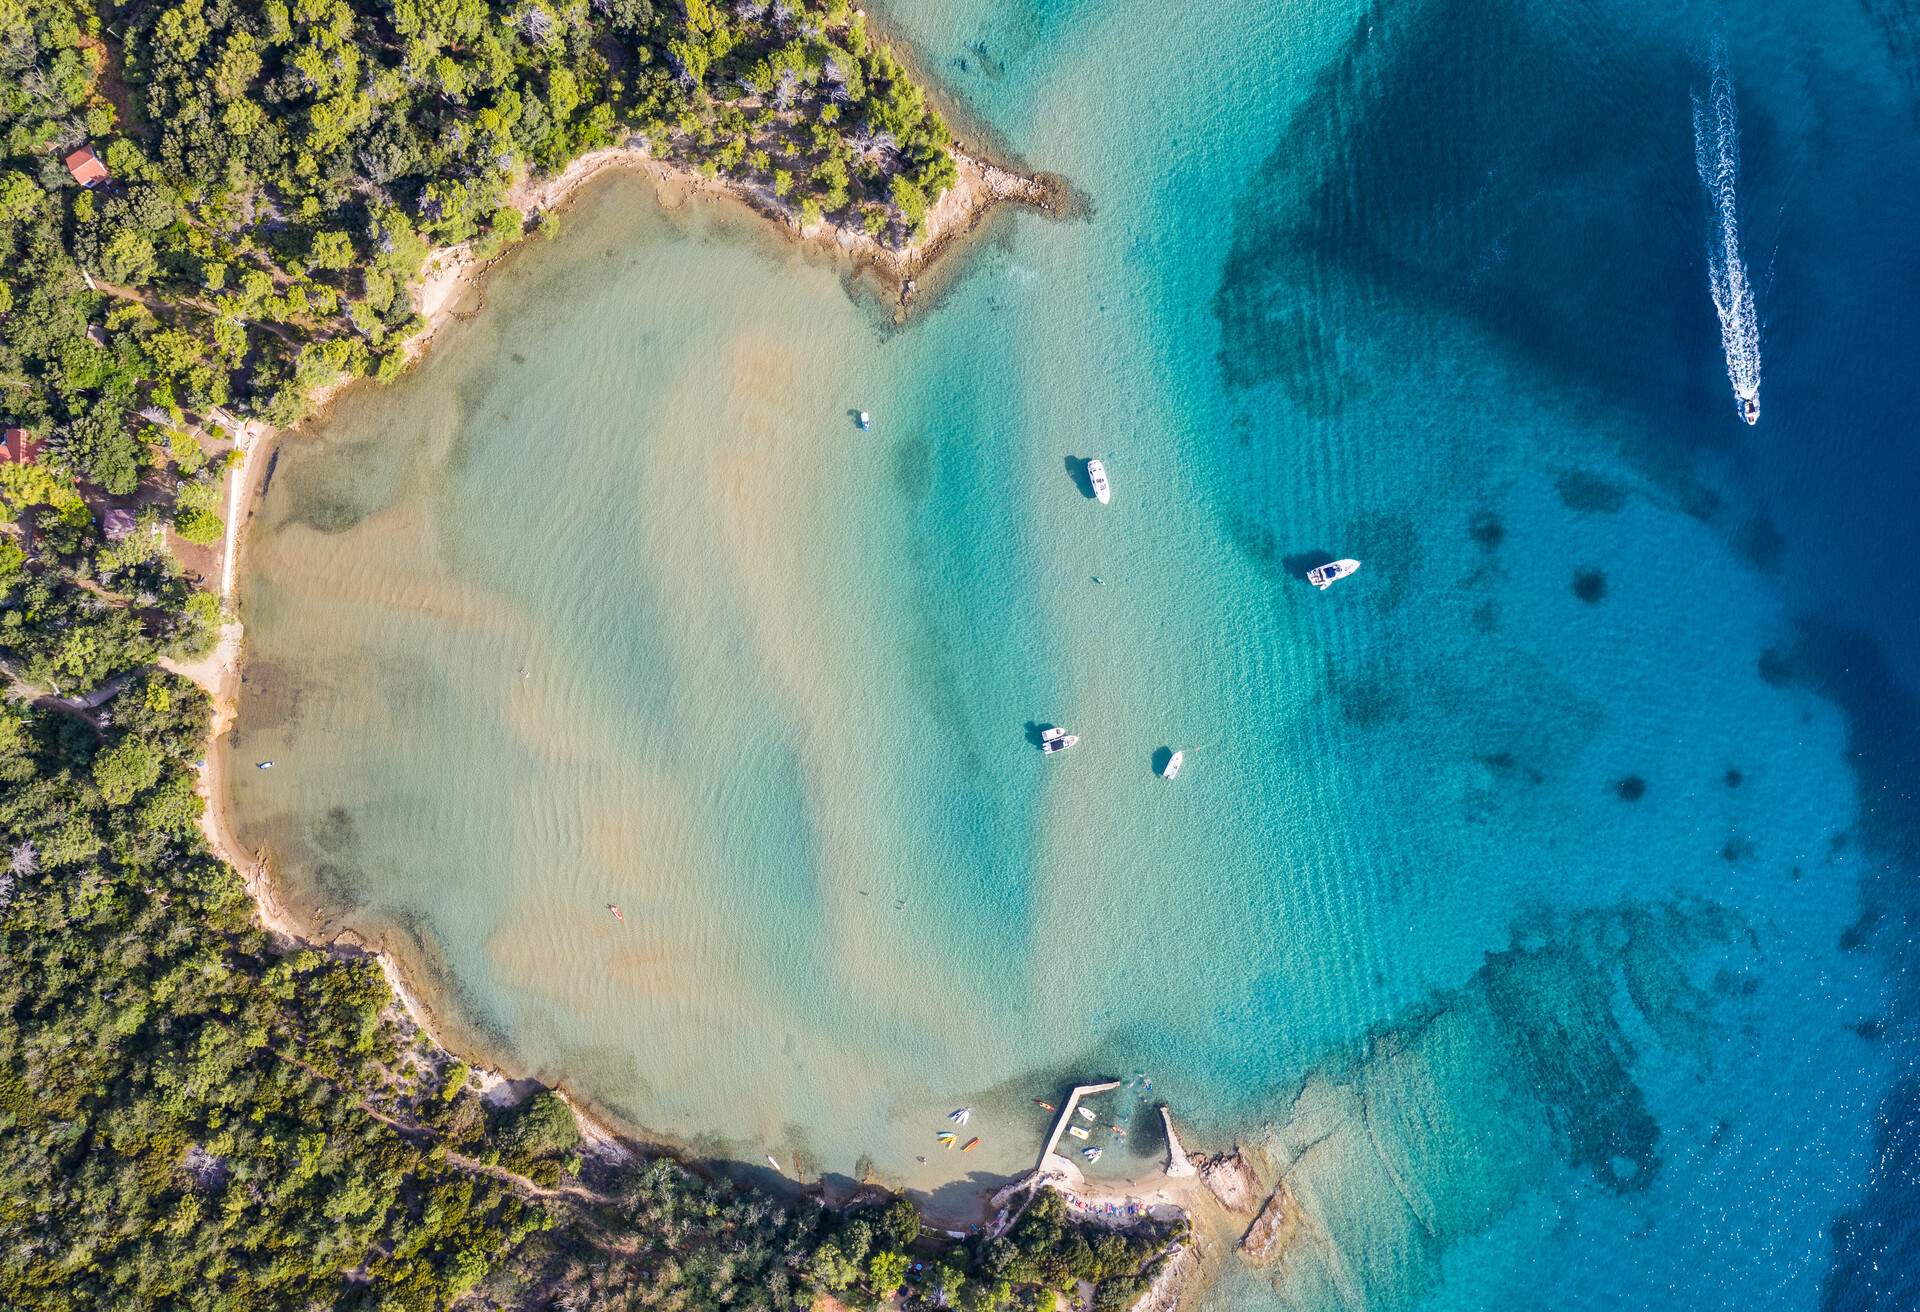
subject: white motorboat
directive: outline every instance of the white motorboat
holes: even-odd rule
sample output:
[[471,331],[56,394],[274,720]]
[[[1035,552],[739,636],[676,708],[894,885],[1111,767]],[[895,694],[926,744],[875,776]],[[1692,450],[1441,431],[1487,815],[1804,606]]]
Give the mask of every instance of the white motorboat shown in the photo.
[[1058,726],[1051,726],[1041,731],[1040,739],[1043,744],[1054,741],[1067,735],[1066,730]]
[[1092,458],[1086,462],[1086,472],[1095,497],[1103,505],[1110,504],[1111,488],[1104,463],[1100,459]]
[[858,412],[857,419],[857,427],[862,430],[866,430],[870,428],[871,421],[869,413],[863,410]]
[[1184,752],[1180,750],[1174,750],[1162,771],[1162,777],[1167,780],[1172,780],[1176,778],[1183,764]]
[[1080,739],[1075,735],[1067,734],[1043,740],[1041,747],[1043,754],[1054,754],[1076,745]]
[[1354,559],[1341,559],[1310,569],[1306,574],[1307,581],[1320,590],[1325,590],[1338,580],[1353,574],[1360,568],[1361,562]]
[[1741,413],[1743,418],[1748,425],[1757,425],[1760,412],[1760,408],[1757,396],[1750,396],[1742,399]]

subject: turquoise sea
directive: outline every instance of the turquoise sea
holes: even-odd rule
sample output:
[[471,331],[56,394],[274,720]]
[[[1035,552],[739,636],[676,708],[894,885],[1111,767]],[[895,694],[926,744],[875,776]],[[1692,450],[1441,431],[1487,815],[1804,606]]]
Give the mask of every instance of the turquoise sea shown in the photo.
[[[251,656],[232,752],[239,828],[317,919],[382,936],[409,957],[462,1042],[569,1086],[634,1125],[811,1178],[866,1170],[952,1203],[1031,1163],[1049,1097],[1077,1074],[1149,1074],[1111,1109],[1133,1131],[1090,1174],[1143,1174],[1160,1151],[1149,1108],[1164,1097],[1201,1144],[1257,1144],[1299,1197],[1302,1235],[1276,1269],[1231,1268],[1206,1301],[1217,1308],[1905,1309],[1920,1306],[1920,1075],[1915,1069],[1920,737],[1920,464],[1911,447],[1920,296],[1920,7],[1883,0],[1742,9],[1698,4],[899,0],[884,17],[993,147],[1068,177],[1087,204],[1071,222],[1002,214],[909,324],[742,213],[698,203],[665,208],[632,176],[596,184],[568,211],[560,238],[516,253],[413,377],[354,396],[279,454],[242,580]],[[1760,424],[1740,422],[1710,285],[1727,245],[1695,151],[1697,132],[1739,154],[1737,241],[1757,309]],[[931,1137],[965,1103],[982,1146],[962,1158]],[[1324,594],[1300,575],[1333,555],[1365,565]],[[1113,476],[1112,506],[1088,498],[1078,462],[1097,455]],[[1043,760],[1031,736],[1057,721],[1083,742]],[[1737,138],[1716,135],[1715,68],[1737,107]],[[1187,751],[1179,780],[1153,773],[1169,747]]]

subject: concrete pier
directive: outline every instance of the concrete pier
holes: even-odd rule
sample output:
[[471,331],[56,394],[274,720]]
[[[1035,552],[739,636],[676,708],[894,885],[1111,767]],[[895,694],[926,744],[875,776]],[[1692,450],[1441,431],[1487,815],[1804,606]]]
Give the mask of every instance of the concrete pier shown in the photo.
[[1168,1158],[1165,1173],[1168,1177],[1181,1178],[1196,1176],[1196,1172],[1176,1134],[1168,1106],[1164,1102],[1158,1107],[1166,1137]]
[[1056,1154],[1055,1149],[1083,1098],[1119,1088],[1122,1082],[1117,1079],[1074,1087],[1061,1107],[1040,1153],[1036,1169],[1043,1174],[1058,1174],[1075,1183],[1083,1179],[1079,1167],[1069,1159]]

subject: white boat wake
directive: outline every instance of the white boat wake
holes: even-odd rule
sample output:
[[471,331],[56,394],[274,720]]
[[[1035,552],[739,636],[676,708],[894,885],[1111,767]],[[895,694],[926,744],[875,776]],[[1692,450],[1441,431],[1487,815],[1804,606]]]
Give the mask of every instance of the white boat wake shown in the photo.
[[1708,256],[1711,290],[1719,320],[1729,379],[1743,416],[1750,424],[1758,421],[1761,372],[1759,331],[1752,290],[1741,254],[1737,210],[1739,167],[1737,108],[1723,41],[1715,38],[1710,50],[1710,91],[1705,103],[1697,94],[1692,100],[1696,166],[1714,213],[1715,227]]

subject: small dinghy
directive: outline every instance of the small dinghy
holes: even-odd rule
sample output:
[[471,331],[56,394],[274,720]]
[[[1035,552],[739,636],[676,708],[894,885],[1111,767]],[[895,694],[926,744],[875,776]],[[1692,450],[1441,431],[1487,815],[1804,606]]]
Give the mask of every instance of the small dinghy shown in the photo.
[[1184,752],[1180,750],[1174,750],[1162,771],[1162,777],[1166,780],[1172,780],[1176,778],[1183,764]]
[[608,904],[607,908],[611,915],[619,922],[624,924],[624,916],[619,907],[614,904]]

